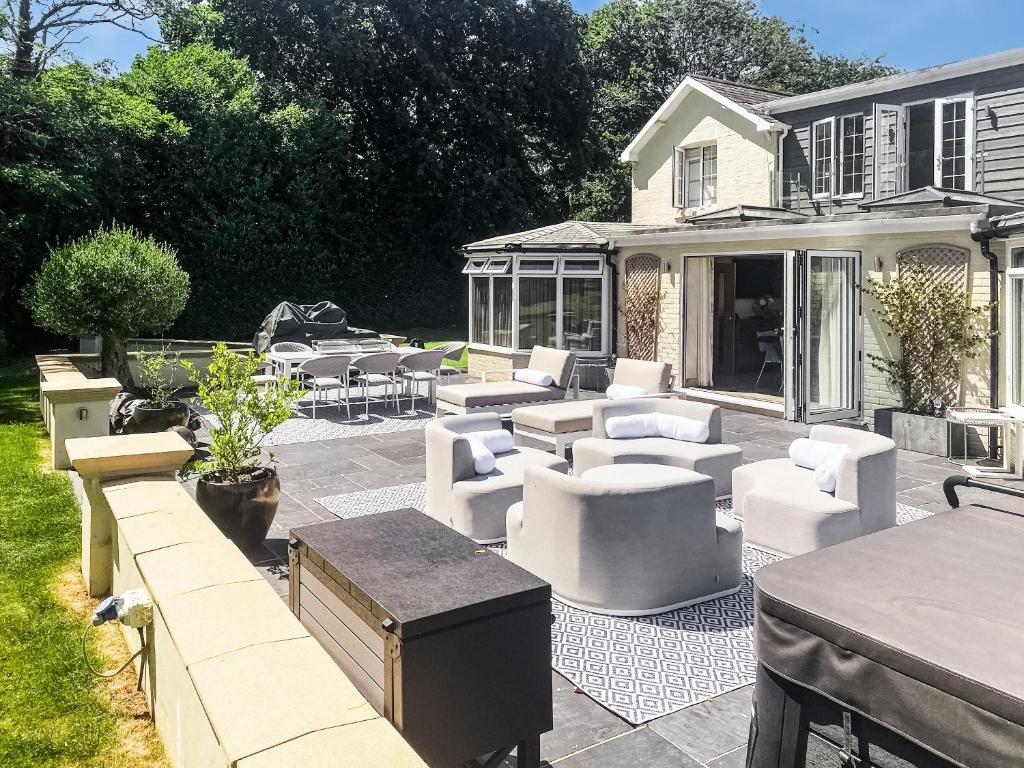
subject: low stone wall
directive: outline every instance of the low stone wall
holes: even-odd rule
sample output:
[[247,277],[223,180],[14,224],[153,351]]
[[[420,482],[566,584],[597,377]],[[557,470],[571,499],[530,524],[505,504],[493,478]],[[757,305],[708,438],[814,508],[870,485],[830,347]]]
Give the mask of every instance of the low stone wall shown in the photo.
[[[210,363],[211,353],[216,341],[196,341],[169,339],[129,339],[127,343],[128,351],[128,365],[134,379],[138,381],[138,365],[137,354],[140,350],[149,351],[167,350],[169,354],[178,354],[182,360],[189,360],[201,373],[205,373]],[[101,362],[100,355],[96,353],[74,353],[63,356],[89,377],[99,377],[101,373]],[[172,378],[172,385],[177,388],[189,385],[188,373],[179,367]],[[225,342],[229,349],[243,351],[251,349],[251,345],[237,342]]]
[[[426,768],[396,730],[367,703],[350,681],[237,548],[222,535],[173,476],[192,449],[174,433],[71,440],[67,449],[83,480],[83,573],[92,596],[145,587],[154,600],[154,621],[145,631],[147,661],[143,683],[154,719],[172,764],[183,768],[221,766],[244,768],[327,765],[354,768]],[[125,627],[125,635],[133,652],[139,648],[138,633]]]

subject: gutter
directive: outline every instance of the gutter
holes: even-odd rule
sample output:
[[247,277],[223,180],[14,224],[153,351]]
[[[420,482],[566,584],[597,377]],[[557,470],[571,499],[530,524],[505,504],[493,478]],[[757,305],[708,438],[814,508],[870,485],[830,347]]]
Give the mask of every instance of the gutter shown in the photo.
[[[990,243],[992,239],[999,236],[989,219],[985,218],[971,225],[971,238],[979,244],[982,255],[989,261],[989,275],[990,313],[989,324],[990,338],[989,342],[990,374],[990,408],[998,411],[1000,398],[999,381],[1000,374],[998,337],[999,327],[999,309],[998,305],[999,289],[998,257],[991,249]],[[989,428],[989,459],[997,460],[998,428]]]

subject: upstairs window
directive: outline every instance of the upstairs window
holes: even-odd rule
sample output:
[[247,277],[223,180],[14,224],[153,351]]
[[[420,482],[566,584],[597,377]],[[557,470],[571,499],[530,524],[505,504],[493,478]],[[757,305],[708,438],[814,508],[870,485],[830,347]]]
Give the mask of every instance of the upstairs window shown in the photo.
[[717,201],[717,145],[711,144],[703,146],[685,149],[677,147],[675,154],[674,206],[681,208],[700,208],[712,205]]
[[864,118],[862,114],[844,116],[840,120],[840,183],[839,194],[846,196],[859,196],[864,194]]
[[812,123],[812,142],[813,197],[827,197],[832,195],[834,190],[833,168],[834,154],[834,140],[835,118],[829,118]]
[[944,101],[939,103],[941,122],[941,186],[945,188],[967,190],[967,103],[964,99],[956,101]]

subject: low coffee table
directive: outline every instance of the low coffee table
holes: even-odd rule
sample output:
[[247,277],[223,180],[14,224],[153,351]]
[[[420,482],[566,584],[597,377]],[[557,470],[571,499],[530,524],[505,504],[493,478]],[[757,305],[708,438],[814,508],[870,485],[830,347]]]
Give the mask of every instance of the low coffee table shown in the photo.
[[449,768],[490,754],[486,766],[496,765],[518,746],[517,766],[539,767],[539,735],[553,728],[551,674],[551,585],[419,511],[410,508],[291,529],[289,606],[369,701],[387,718],[431,768]]

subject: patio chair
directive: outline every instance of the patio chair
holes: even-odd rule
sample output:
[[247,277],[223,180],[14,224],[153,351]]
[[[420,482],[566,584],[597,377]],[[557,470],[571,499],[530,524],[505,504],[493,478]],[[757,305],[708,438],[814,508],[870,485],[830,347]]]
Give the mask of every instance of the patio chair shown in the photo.
[[352,361],[351,365],[361,373],[352,378],[362,386],[365,404],[365,415],[369,419],[370,386],[385,386],[384,401],[386,406],[389,389],[391,391],[397,408],[398,404],[397,371],[401,355],[396,352],[379,352],[359,356]]
[[[689,469],[713,478],[717,496],[729,495],[732,487],[733,470],[742,464],[742,452],[739,447],[721,443],[721,419],[719,406],[668,398],[637,398],[622,400],[600,401],[593,406],[593,437],[577,440],[573,445],[574,471],[582,473],[593,467],[610,464],[666,464]],[[707,438],[702,442],[693,442],[683,439],[651,434],[642,437],[610,438],[607,431],[607,419],[619,416],[634,416],[644,414],[665,414],[703,423],[707,428]]]
[[270,346],[270,352],[274,353],[285,352],[307,352],[312,353],[313,349],[308,345],[297,342],[280,342]]
[[814,425],[809,433],[809,439],[844,445],[850,449],[840,462],[833,494],[819,489],[812,470],[797,466],[790,458],[770,459],[738,467],[733,472],[733,511],[736,516],[743,519],[748,543],[765,550],[784,555],[798,555],[891,527],[896,524],[896,446],[892,440],[881,435],[851,428],[828,425]]
[[504,540],[507,508],[522,500],[523,471],[526,466],[543,466],[564,474],[570,469],[568,463],[546,452],[529,448],[517,448],[494,455],[494,469],[486,474],[477,474],[467,434],[502,429],[498,414],[483,413],[444,417],[430,422],[425,429],[426,449],[426,514],[479,543],[485,544]]
[[738,591],[742,582],[742,528],[734,519],[716,511],[712,478],[679,468],[639,466],[625,478],[601,478],[602,467],[590,471],[596,475],[568,476],[541,467],[527,466],[524,471],[523,501],[509,508],[506,521],[509,559],[552,585],[553,593],[563,602],[590,612],[608,615],[635,616],[657,614]]
[[514,379],[507,381],[488,381],[488,377],[501,374],[514,376],[517,370],[485,371],[482,383],[448,385],[437,388],[436,409],[439,416],[446,413],[461,414],[476,412],[490,412],[505,415],[521,405],[557,401],[566,399],[570,386],[574,385],[574,399],[579,399],[579,383],[575,371],[576,358],[572,352],[545,347],[535,346],[532,351],[526,368],[533,372],[550,376],[551,383],[547,386]]
[[312,390],[312,417],[316,419],[316,409],[319,392],[338,390],[337,406],[340,411],[341,399],[341,390],[344,389],[344,400],[349,418],[351,419],[350,394],[350,373],[351,357],[347,355],[331,355],[312,359],[301,364],[297,370],[303,385]]
[[[449,341],[438,345],[433,349],[440,349],[444,351],[444,355],[443,360],[456,361],[460,360],[465,349],[468,345],[467,342],[453,341]],[[461,375],[465,372],[462,368],[450,365],[445,365],[443,361],[440,370],[440,375],[444,377],[446,384],[450,383],[450,380],[453,375]]]
[[442,349],[435,349],[407,354],[400,360],[403,371],[399,376],[408,386],[411,397],[411,410],[415,412],[415,403],[420,382],[428,382],[428,402],[433,400],[437,382],[439,381],[441,363],[444,353]]
[[[517,444],[532,440],[550,444],[558,456],[565,457],[566,450],[577,440],[592,436],[594,403],[611,401],[602,399],[598,400],[572,400],[518,408],[510,413]],[[671,367],[669,363],[619,358],[614,369],[612,385],[635,388],[645,391],[644,397],[673,397]]]

